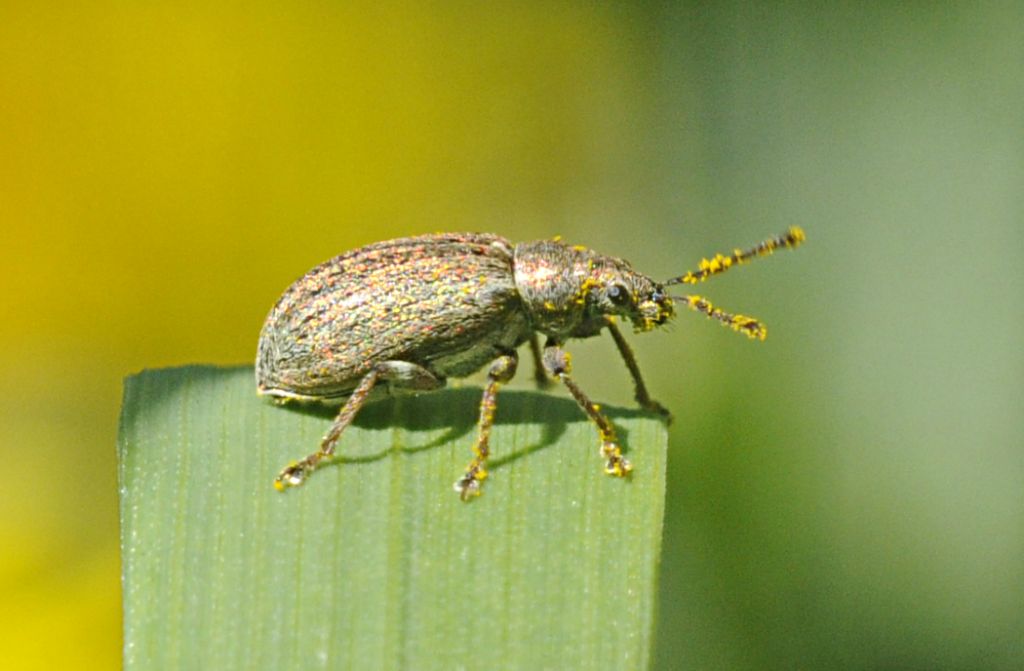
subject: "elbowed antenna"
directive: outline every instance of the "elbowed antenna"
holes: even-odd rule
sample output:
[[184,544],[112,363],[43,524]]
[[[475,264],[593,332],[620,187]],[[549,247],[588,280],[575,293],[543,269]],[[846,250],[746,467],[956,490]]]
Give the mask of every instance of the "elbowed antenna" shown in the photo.
[[695,295],[686,295],[684,296],[673,296],[674,299],[682,301],[690,308],[720,322],[737,332],[746,334],[751,339],[765,340],[767,336],[767,329],[765,325],[755,318],[739,314],[730,314],[714,306],[706,298]]
[[804,241],[806,237],[804,232],[801,228],[793,226],[784,234],[770,238],[747,250],[736,249],[728,256],[717,254],[711,259],[702,259],[696,272],[689,271],[683,275],[665,281],[664,285],[685,284],[697,284],[713,276],[724,272],[735,265],[743,264],[756,257],[770,255],[778,248],[795,248]]
[[[733,266],[743,264],[756,257],[769,255],[779,248],[795,248],[805,240],[806,236],[801,228],[793,226],[784,234],[770,238],[747,250],[736,249],[728,256],[717,254],[711,259],[702,259],[696,272],[690,271],[683,275],[665,281],[664,285],[687,284],[695,285],[713,276],[724,272]],[[683,302],[690,308],[720,322],[738,332],[743,333],[753,339],[764,340],[768,334],[764,324],[757,319],[743,315],[727,313],[714,306],[706,299],[697,295],[671,296]]]

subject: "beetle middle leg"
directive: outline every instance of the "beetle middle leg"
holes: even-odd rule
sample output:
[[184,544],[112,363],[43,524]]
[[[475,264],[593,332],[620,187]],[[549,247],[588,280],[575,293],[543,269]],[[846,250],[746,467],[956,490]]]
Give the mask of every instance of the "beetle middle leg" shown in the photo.
[[424,367],[404,361],[386,361],[376,365],[364,376],[343,405],[329,430],[322,440],[318,451],[297,462],[291,464],[280,472],[273,485],[280,491],[289,487],[301,485],[324,460],[332,457],[339,438],[361,409],[378,383],[387,383],[390,389],[426,391],[445,387],[445,380],[436,376]]
[[542,356],[542,352],[537,335],[535,331],[531,331],[529,342],[534,368],[534,376],[536,384],[539,389],[548,389],[552,384],[552,380],[545,371]]
[[454,487],[463,501],[468,501],[470,497],[479,495],[481,483],[488,476],[484,466],[489,454],[489,440],[494,420],[497,393],[499,386],[511,380],[516,373],[518,362],[518,354],[514,350],[500,356],[493,361],[488,372],[488,381],[481,400],[478,424],[478,436],[473,448],[474,458],[467,467],[464,476],[455,482]]
[[560,344],[549,339],[544,348],[543,361],[546,369],[552,376],[560,379],[583,410],[598,428],[602,444],[600,452],[605,462],[604,473],[621,477],[626,475],[633,469],[631,464],[623,455],[612,423],[600,410],[599,406],[591,401],[570,376],[570,355],[561,348]]

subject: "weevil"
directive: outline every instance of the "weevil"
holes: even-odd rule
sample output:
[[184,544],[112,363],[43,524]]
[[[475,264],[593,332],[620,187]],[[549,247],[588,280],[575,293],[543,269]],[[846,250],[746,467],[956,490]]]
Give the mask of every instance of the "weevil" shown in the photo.
[[[484,481],[499,387],[516,375],[519,346],[529,342],[538,382],[560,381],[597,428],[604,473],[625,477],[633,468],[622,452],[613,424],[573,379],[565,341],[609,332],[633,380],[636,400],[643,409],[668,417],[668,412],[649,395],[634,355],[616,322],[626,319],[637,333],[651,331],[674,318],[676,301],[755,339],[764,340],[767,328],[754,318],[722,311],[700,295],[670,296],[665,287],[682,284],[694,285],[756,257],[799,245],[806,237],[798,227],[746,249],[702,260],[696,270],[659,283],[633,269],[627,261],[553,239],[515,244],[498,235],[471,233],[425,235],[376,243],[345,253],[317,266],[291,285],[272,308],[260,333],[255,371],[258,393],[280,401],[299,400],[341,404],[341,408],[317,451],[283,469],[274,482],[278,490],[302,484],[318,466],[333,456],[337,441],[365,403],[388,396],[442,389],[448,378],[462,378],[488,366],[480,407],[473,457],[454,487],[464,501],[478,494]],[[542,348],[537,334],[546,338]]]

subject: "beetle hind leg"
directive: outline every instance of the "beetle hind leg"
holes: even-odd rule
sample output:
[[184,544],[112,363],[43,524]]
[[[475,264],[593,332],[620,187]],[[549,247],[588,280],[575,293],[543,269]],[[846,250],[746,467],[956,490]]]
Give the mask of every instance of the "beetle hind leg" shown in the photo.
[[497,392],[500,385],[508,382],[515,376],[519,358],[514,350],[495,359],[488,372],[488,381],[481,400],[478,424],[478,436],[473,448],[474,458],[467,467],[464,476],[455,482],[454,487],[463,501],[467,501],[481,493],[480,487],[487,474],[485,463],[489,455],[489,440],[494,421]]
[[342,407],[329,430],[322,440],[318,451],[284,468],[275,479],[274,486],[279,491],[303,484],[324,460],[328,460],[333,456],[337,442],[344,431],[353,420],[365,403],[377,384],[383,382],[387,383],[389,391],[400,390],[428,391],[438,389],[445,386],[445,380],[436,376],[424,367],[404,361],[387,361],[375,365],[362,379]]

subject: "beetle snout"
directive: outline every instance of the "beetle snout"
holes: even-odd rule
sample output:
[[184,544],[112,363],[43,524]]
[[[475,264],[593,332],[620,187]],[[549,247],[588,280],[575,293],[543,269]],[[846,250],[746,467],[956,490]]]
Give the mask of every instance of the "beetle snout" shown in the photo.
[[657,289],[637,305],[637,314],[633,321],[636,328],[641,331],[648,331],[669,321],[674,315],[673,300],[662,291]]

